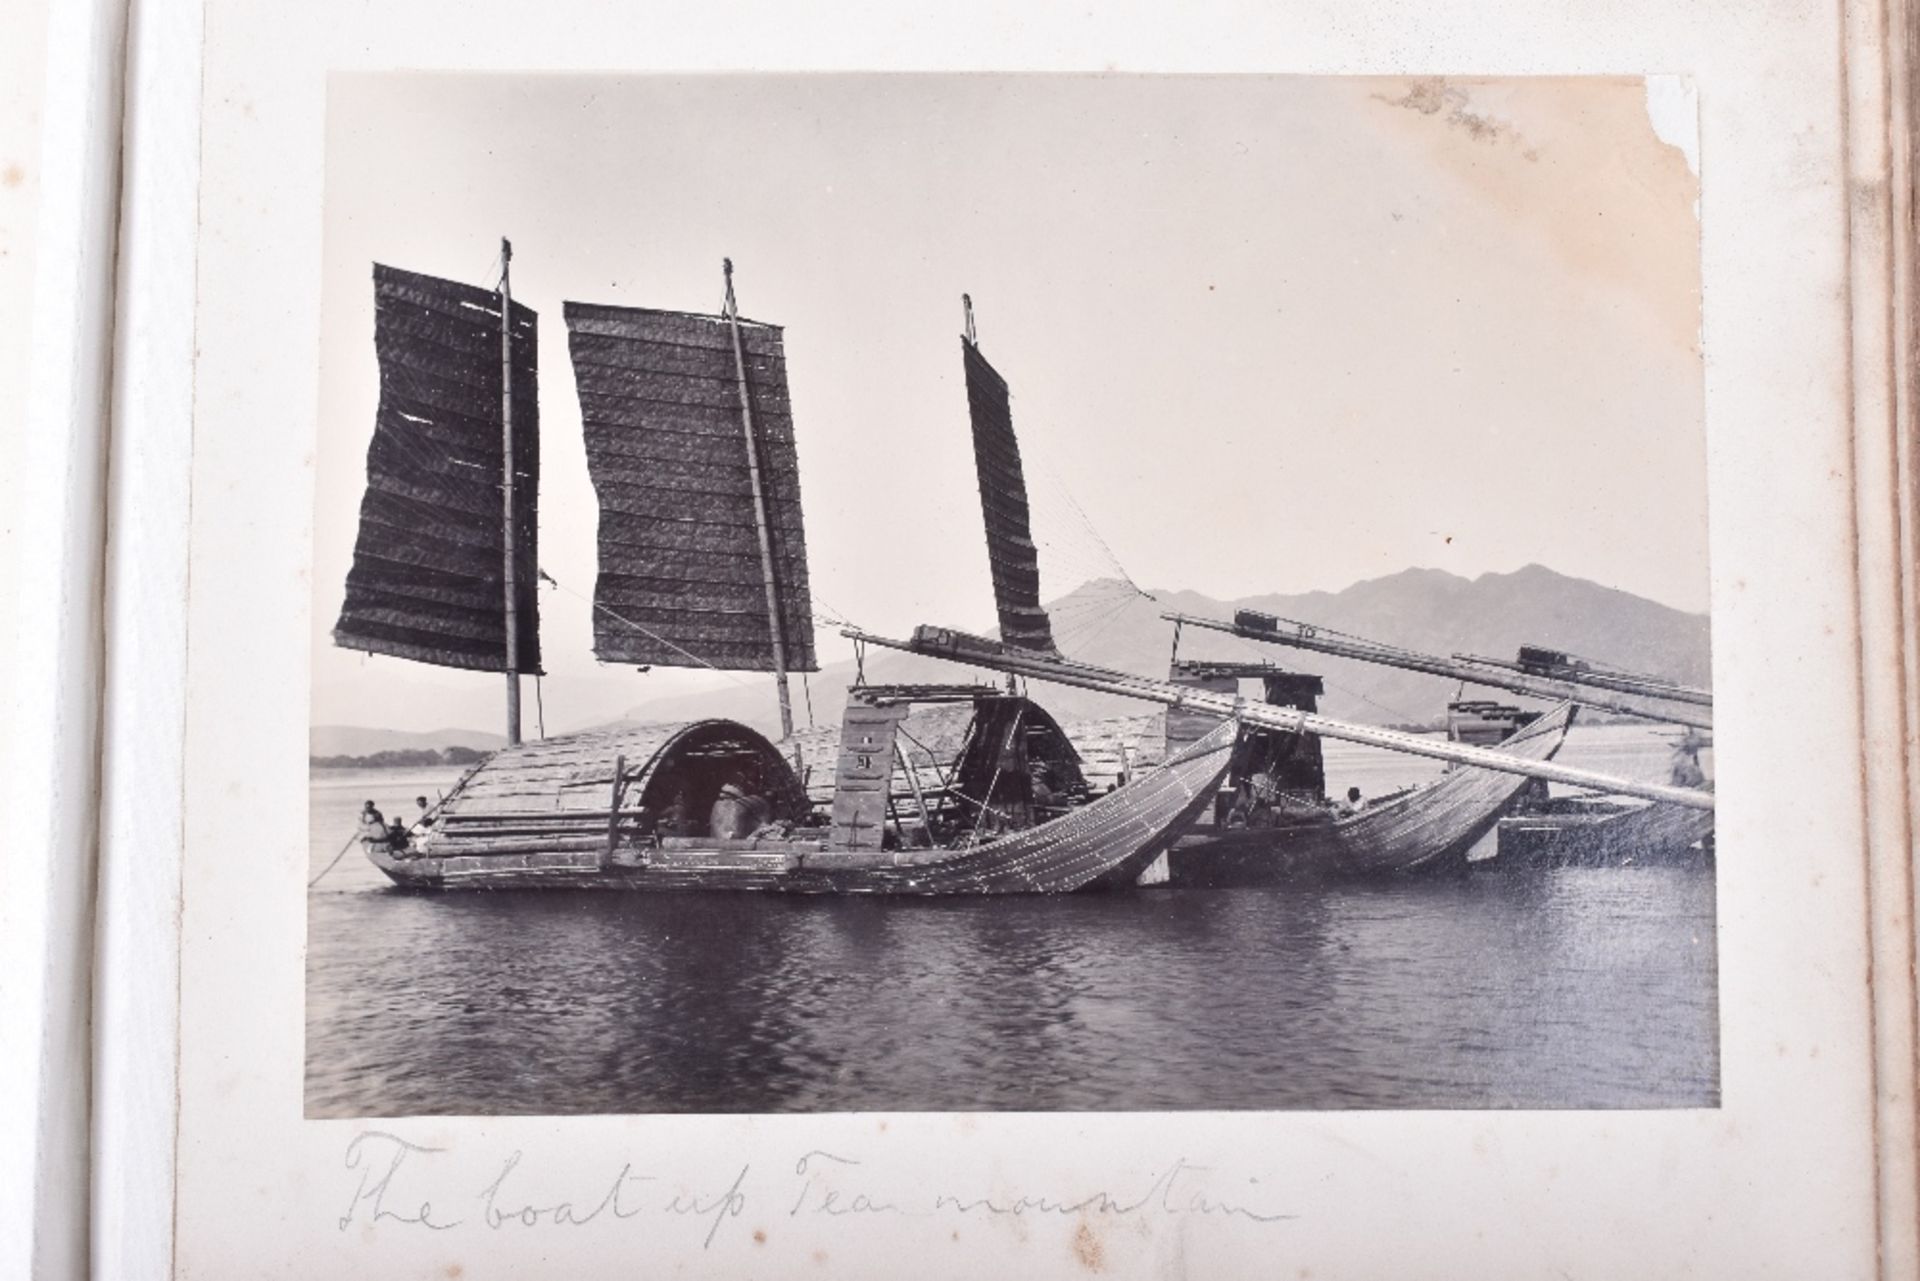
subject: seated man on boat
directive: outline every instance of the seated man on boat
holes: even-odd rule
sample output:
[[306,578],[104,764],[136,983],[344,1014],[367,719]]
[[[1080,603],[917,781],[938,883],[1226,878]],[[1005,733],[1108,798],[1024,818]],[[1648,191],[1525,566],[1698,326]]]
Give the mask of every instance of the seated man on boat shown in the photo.
[[691,807],[684,786],[673,790],[655,817],[653,828],[655,835],[662,837],[685,837],[703,834],[692,820]]
[[1343,817],[1357,815],[1365,809],[1366,803],[1359,788],[1355,786],[1350,786],[1343,801],[1338,808],[1340,813]]
[[387,822],[373,800],[365,801],[359,817],[360,839],[366,843],[385,842],[387,838]]
[[1031,802],[1036,817],[1063,807],[1064,799],[1056,793],[1051,769],[1043,760],[1031,760],[1028,767]]
[[766,826],[771,816],[771,804],[763,797],[750,795],[731,782],[722,786],[710,811],[709,834],[713,839],[726,840],[744,839],[752,836]]

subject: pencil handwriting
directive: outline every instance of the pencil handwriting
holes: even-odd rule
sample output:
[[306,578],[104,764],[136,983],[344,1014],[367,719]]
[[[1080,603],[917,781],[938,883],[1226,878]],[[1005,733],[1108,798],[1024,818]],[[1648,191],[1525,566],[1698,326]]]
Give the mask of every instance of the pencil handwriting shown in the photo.
[[[791,1220],[850,1221],[875,1218],[1070,1216],[1207,1218],[1265,1225],[1293,1221],[1299,1215],[1267,1202],[1257,1178],[1239,1179],[1232,1195],[1218,1190],[1225,1181],[1218,1171],[1179,1156],[1125,1183],[1063,1193],[1039,1189],[968,1191],[893,1179],[858,1155],[815,1148],[804,1151],[790,1166],[759,1173],[747,1162],[708,1183],[643,1171],[631,1158],[603,1175],[582,1177],[578,1169],[535,1171],[522,1150],[511,1151],[475,1183],[471,1161],[387,1131],[367,1130],[348,1143],[344,1162],[356,1181],[337,1227],[424,1228],[440,1232],[471,1225],[502,1233],[575,1228],[642,1218],[689,1221],[700,1229],[700,1248],[710,1250],[728,1225],[761,1204]],[[575,1195],[555,1195],[555,1183],[571,1188]]]

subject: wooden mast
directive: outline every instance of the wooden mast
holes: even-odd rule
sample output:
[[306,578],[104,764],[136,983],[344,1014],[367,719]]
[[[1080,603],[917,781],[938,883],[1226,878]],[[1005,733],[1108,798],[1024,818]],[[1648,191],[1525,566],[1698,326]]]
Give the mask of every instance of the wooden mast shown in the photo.
[[509,275],[511,244],[504,236],[501,242],[502,269],[500,282],[503,460],[503,553],[506,701],[506,738],[509,746],[521,743],[521,726],[517,610],[517,529],[515,515],[515,462],[512,423],[512,306]]
[[793,723],[788,683],[781,603],[776,579],[769,518],[760,470],[758,438],[754,422],[747,368],[739,325],[730,257],[722,260],[725,283],[725,311],[729,324],[738,381],[737,387],[748,462],[748,468],[769,618],[770,636],[783,739],[792,739]]

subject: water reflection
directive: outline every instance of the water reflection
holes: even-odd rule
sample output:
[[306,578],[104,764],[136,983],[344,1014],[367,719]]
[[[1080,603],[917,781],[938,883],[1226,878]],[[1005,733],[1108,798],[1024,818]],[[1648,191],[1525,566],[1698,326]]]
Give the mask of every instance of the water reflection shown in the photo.
[[675,1111],[1455,1107],[1712,1106],[1718,1093],[1711,873],[1671,869],[1571,870],[1360,886],[910,902],[745,895],[319,893],[310,898],[308,1109],[314,1115]]

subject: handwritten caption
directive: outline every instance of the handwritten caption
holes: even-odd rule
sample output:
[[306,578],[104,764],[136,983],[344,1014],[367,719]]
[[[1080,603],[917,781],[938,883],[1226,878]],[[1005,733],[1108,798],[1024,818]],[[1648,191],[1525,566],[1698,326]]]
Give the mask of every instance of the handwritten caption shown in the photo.
[[531,1169],[520,1150],[478,1170],[446,1149],[419,1144],[391,1132],[367,1129],[347,1144],[344,1163],[354,1187],[337,1222],[338,1229],[386,1226],[441,1232],[467,1228],[501,1231],[577,1228],[596,1223],[650,1218],[686,1221],[701,1233],[701,1248],[711,1248],[732,1222],[752,1212],[795,1219],[976,1218],[1102,1215],[1118,1218],[1199,1217],[1278,1225],[1299,1216],[1260,1201],[1258,1179],[1240,1179],[1247,1189],[1230,1197],[1217,1193],[1219,1172],[1178,1157],[1130,1185],[1069,1195],[890,1190],[887,1174],[854,1156],[813,1148],[790,1163],[758,1168],[747,1162],[703,1188],[689,1188],[683,1181],[646,1172],[632,1160],[596,1176],[569,1170],[560,1175],[579,1195],[559,1198],[539,1194],[555,1175]]

